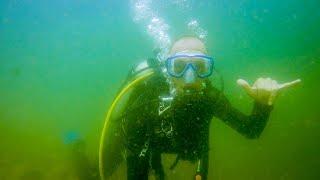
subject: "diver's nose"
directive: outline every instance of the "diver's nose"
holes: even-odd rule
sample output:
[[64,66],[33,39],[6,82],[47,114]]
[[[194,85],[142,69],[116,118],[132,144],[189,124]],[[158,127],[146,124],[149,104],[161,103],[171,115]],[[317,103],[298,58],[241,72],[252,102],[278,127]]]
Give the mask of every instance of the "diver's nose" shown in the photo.
[[191,66],[189,66],[184,74],[184,77],[185,83],[190,84],[190,83],[194,83],[196,79],[194,70],[193,70]]

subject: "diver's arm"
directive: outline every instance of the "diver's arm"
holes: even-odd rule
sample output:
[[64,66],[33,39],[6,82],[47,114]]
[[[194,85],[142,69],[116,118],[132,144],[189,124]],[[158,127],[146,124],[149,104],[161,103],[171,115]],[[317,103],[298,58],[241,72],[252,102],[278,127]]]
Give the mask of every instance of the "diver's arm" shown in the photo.
[[266,105],[256,102],[255,102],[252,110],[251,115],[247,115],[241,112],[237,109],[233,107],[224,95],[219,95],[216,99],[211,101],[215,101],[213,108],[214,116],[215,116],[219,118],[231,127],[246,137],[252,139],[258,138],[262,132],[265,127],[269,117],[271,111],[273,107],[273,106]]
[[300,83],[302,81],[299,79],[291,82],[280,84],[276,81],[270,78],[258,78],[254,84],[251,87],[248,82],[240,78],[237,82],[254,100],[254,106],[250,116],[244,114],[230,105],[229,101],[223,95],[217,96],[211,96],[214,97],[212,101],[216,101],[214,111],[216,116],[220,118],[229,125],[245,136],[249,138],[258,138],[266,125],[268,119],[274,103],[275,99],[282,90],[287,88],[292,87]]

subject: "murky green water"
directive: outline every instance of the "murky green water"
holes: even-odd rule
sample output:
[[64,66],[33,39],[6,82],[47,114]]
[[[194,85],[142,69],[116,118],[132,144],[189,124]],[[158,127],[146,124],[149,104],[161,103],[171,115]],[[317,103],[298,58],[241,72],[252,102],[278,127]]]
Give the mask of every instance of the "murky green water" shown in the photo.
[[152,56],[153,49],[159,47],[164,49],[180,36],[193,35],[202,37],[207,44],[210,54],[216,58],[216,66],[225,79],[225,93],[234,106],[249,114],[253,102],[236,83],[237,78],[246,79],[252,83],[259,77],[271,77],[281,82],[302,78],[301,86],[287,90],[278,98],[266,129],[258,140],[247,140],[217,119],[213,120],[211,126],[211,145],[209,179],[229,180],[238,179],[277,179],[282,180],[319,179],[320,155],[320,111],[319,81],[320,75],[320,10],[320,2],[316,0],[252,1],[248,0],[228,1],[165,0],[161,1],[139,0],[126,1],[106,0],[69,0],[65,1],[33,0],[5,0],[0,2],[0,180],[31,179],[76,179],[80,176],[77,170],[69,141],[79,138],[85,140],[90,167],[96,168],[100,134],[106,112],[131,66],[144,58]]

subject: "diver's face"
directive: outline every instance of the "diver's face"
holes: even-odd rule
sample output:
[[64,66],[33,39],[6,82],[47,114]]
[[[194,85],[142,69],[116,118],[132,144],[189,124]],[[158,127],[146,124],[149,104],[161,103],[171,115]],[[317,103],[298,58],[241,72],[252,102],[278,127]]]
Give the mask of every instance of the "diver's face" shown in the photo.
[[[204,79],[202,77],[201,79],[197,77],[193,77],[179,78],[172,77],[172,81],[175,87],[179,90],[186,91],[186,90],[199,91],[202,89],[202,84],[204,83]],[[185,76],[193,76],[194,72],[190,71],[188,73],[187,71]],[[187,79],[192,79],[191,81],[187,81]]]
[[[193,37],[185,37],[176,41],[173,45],[170,51],[170,56],[166,62],[168,73],[169,73],[174,86],[178,91],[184,92],[184,90],[200,91],[203,87],[204,81],[205,83],[206,78],[199,76],[205,74],[205,72],[198,72],[207,68],[201,68],[205,66],[198,66],[197,61],[196,63],[196,58],[192,58],[188,54],[193,54],[191,53],[206,55],[206,48],[204,44],[200,39]],[[185,58],[179,58],[178,61],[175,61],[177,56],[180,57],[187,57]],[[171,56],[173,61],[169,61]],[[175,62],[181,62],[176,64]],[[170,72],[174,72],[171,75]],[[181,56],[178,54],[183,54]]]
[[[198,91],[202,90],[203,85],[206,78],[202,78],[198,76],[195,68],[190,64],[194,64],[198,63],[196,58],[182,58],[180,59],[179,60],[179,64],[181,64],[184,66],[180,69],[184,69],[184,72],[182,76],[181,77],[177,77],[171,76],[171,79],[175,88],[179,91],[187,91],[189,90],[194,91]],[[198,51],[192,50],[185,50],[182,52],[178,52],[178,54],[181,53],[194,53],[205,54],[203,53]],[[180,68],[180,67],[179,66],[175,68]]]

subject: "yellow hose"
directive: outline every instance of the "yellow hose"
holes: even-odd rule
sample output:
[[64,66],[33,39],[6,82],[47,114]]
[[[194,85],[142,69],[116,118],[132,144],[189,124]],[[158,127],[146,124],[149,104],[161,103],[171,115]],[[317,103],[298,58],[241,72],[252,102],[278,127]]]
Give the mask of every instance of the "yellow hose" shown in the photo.
[[106,130],[109,128],[107,128],[109,124],[110,123],[108,123],[112,113],[118,102],[125,93],[136,84],[141,81],[154,74],[154,71],[150,70],[152,71],[145,73],[147,74],[142,75],[134,80],[124,88],[121,91],[117,96],[111,105],[111,106],[106,116],[100,140],[99,155],[99,168],[100,176],[101,180],[105,180],[104,173],[103,160],[102,155],[103,157],[103,153],[105,138]]

